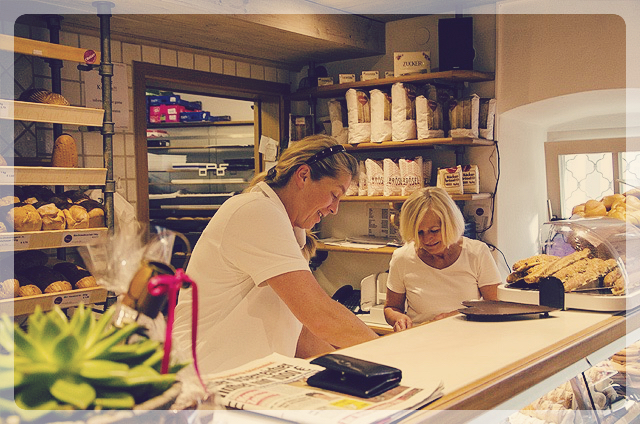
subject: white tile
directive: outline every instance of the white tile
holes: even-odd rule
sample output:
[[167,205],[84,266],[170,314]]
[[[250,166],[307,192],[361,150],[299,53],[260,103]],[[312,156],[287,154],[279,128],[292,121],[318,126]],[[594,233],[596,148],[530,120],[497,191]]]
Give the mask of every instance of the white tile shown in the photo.
[[177,52],[174,50],[172,50],[161,48],[160,53],[160,62],[162,65],[171,66],[177,66]]
[[236,62],[232,60],[223,59],[223,74],[235,76],[236,74]]
[[198,55],[194,55],[194,69],[201,71],[210,72],[210,63],[209,58],[208,56]]
[[128,43],[122,43],[123,59],[122,63],[130,64],[134,61],[140,61],[142,57],[141,46]]
[[143,45],[142,48],[142,61],[149,63],[160,64],[160,48],[158,47],[147,46]]
[[194,55],[190,53],[179,51],[178,52],[178,67],[186,69],[194,69]]

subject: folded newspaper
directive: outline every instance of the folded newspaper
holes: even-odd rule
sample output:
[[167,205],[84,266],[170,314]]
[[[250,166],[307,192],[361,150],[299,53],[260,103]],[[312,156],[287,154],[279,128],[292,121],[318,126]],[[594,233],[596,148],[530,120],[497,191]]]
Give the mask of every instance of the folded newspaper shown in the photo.
[[215,394],[216,402],[230,409],[241,409],[285,420],[303,424],[350,423],[348,424],[392,422],[402,418],[438,398],[442,395],[442,382],[425,382],[425,387],[407,387],[402,384],[378,396],[365,399],[313,387],[306,384],[307,378],[324,368],[310,364],[307,360],[291,358],[277,354],[272,355],[226,372],[204,376],[204,380],[209,392]]

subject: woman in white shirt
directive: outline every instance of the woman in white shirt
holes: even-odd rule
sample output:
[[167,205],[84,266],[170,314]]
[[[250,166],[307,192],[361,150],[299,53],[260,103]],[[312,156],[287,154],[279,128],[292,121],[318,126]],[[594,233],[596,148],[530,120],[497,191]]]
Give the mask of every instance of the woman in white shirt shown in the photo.
[[[204,374],[227,370],[276,352],[288,356],[309,357],[377,338],[376,334],[351,312],[328,296],[310,271],[308,260],[304,253],[307,232],[326,215],[337,213],[340,199],[345,193],[352,179],[358,176],[358,163],[334,138],[327,136],[312,136],[304,139],[284,150],[276,166],[254,178],[248,190],[227,200],[214,215],[194,247],[186,273],[197,284],[199,309],[197,343],[198,368]],[[178,300],[174,334],[182,357],[189,358],[191,350],[191,331],[192,289],[182,289]]]
[[400,212],[399,232],[405,244],[394,252],[390,264],[386,301],[384,310],[386,321],[398,332],[417,324],[440,319],[456,314],[463,301],[482,298],[486,300],[497,300],[497,288],[501,281],[501,276],[487,245],[480,241],[464,237],[464,219],[458,207],[450,196],[442,188],[429,187],[414,191],[404,203]]

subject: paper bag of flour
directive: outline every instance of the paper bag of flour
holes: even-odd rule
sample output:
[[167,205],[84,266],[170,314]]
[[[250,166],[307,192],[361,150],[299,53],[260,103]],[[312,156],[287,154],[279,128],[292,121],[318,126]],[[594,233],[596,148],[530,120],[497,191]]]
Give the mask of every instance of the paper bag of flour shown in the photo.
[[349,89],[346,94],[347,113],[348,121],[348,144],[356,144],[370,141],[371,133],[371,115],[369,98],[365,91],[353,89]]
[[438,170],[437,181],[437,187],[442,188],[446,191],[451,195],[456,194],[464,194],[463,187],[462,172],[462,168],[459,166],[451,168],[441,168]]
[[371,142],[378,143],[385,141],[390,141],[392,138],[391,103],[391,96],[385,91],[375,89],[370,91],[371,115]]
[[365,159],[365,165],[367,177],[367,196],[382,196],[384,192],[384,177],[383,162],[378,160],[370,159]]
[[477,138],[479,135],[479,96],[474,94],[468,97],[451,101],[449,110],[450,130],[450,137],[468,137]]
[[407,196],[416,190],[423,187],[423,158],[419,156],[411,159],[403,158],[399,159],[399,166],[402,183],[401,196]]
[[396,83],[392,85],[392,141],[403,141],[417,138],[415,101],[416,95],[416,89],[413,85],[400,83]]

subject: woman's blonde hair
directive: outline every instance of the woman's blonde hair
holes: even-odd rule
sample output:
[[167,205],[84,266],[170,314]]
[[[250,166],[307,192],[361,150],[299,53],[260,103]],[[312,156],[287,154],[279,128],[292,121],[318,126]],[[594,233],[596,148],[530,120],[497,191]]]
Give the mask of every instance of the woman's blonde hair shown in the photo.
[[[252,179],[249,188],[261,181],[265,181],[271,186],[276,188],[283,187],[288,183],[295,170],[305,163],[317,153],[325,149],[339,144],[335,138],[325,135],[314,135],[303,138],[283,151],[275,167],[271,171],[258,174]],[[317,181],[324,177],[335,178],[342,174],[350,174],[354,180],[359,177],[358,162],[353,156],[346,152],[339,152],[309,164],[311,171],[312,180]]]
[[[399,227],[399,231],[402,238],[406,243],[419,240],[418,229],[427,211],[430,210],[440,219],[441,225],[441,232],[443,244],[447,247],[456,243],[464,233],[465,224],[463,216],[459,208],[453,200],[444,189],[433,187],[426,187],[413,192],[404,203],[401,209]],[[416,242],[416,251],[419,247],[419,243]]]

